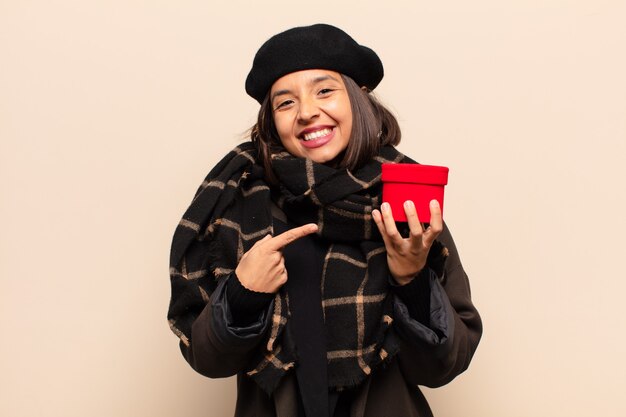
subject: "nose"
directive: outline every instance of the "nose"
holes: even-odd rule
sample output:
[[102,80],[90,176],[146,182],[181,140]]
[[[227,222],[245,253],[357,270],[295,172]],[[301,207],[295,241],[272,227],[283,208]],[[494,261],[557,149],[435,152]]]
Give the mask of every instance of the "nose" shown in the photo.
[[301,100],[299,104],[298,113],[298,121],[302,124],[306,124],[318,117],[320,112],[318,107],[314,99],[308,97]]

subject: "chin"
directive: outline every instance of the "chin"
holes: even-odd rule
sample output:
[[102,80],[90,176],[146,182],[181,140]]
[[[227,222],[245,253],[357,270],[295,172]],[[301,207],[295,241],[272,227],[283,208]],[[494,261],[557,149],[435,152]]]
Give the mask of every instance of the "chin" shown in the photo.
[[345,152],[342,152],[337,155],[333,157],[334,156],[326,156],[312,157],[308,157],[314,162],[326,165],[333,167],[338,167],[344,156]]

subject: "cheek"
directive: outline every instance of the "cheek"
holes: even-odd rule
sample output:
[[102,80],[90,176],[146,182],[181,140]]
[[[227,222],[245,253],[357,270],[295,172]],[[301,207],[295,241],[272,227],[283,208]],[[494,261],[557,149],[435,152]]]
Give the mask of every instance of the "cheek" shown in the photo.
[[344,106],[344,110],[343,114],[342,119],[344,130],[344,134],[349,138],[351,135],[353,121],[352,112],[349,103],[347,105],[347,110]]
[[293,130],[293,126],[291,122],[287,118],[283,117],[274,117],[274,124],[279,138],[281,143],[289,153],[297,156],[301,156],[299,148],[297,144],[298,139],[294,137]]
[[291,131],[291,127],[290,126],[283,117],[274,117],[274,124],[277,132],[282,142],[283,141],[290,136],[288,135]]
[[335,110],[344,120],[351,120],[352,116],[352,110],[349,97],[346,95],[339,100],[335,103]]

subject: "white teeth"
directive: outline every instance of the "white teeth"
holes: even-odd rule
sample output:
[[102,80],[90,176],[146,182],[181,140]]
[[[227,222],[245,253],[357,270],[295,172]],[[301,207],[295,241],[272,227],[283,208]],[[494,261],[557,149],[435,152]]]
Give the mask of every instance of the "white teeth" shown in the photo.
[[330,134],[332,131],[332,129],[326,128],[314,132],[308,133],[303,136],[303,140],[307,141],[321,137]]

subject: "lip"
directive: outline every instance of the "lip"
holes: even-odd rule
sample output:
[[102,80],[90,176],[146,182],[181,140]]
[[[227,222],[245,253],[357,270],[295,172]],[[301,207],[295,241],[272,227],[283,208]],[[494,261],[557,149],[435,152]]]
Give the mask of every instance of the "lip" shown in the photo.
[[332,125],[316,125],[318,126],[314,126],[306,128],[300,131],[297,135],[298,138],[302,140],[304,135],[306,134],[315,132],[326,129],[330,129],[332,130],[336,127]]
[[[335,126],[318,126],[314,127],[305,129],[299,133],[298,137],[302,146],[309,149],[317,148],[325,145],[333,139],[335,135],[336,130]],[[332,131],[330,133],[324,136],[306,141],[303,138],[305,134],[316,132],[325,129],[329,129]]]

